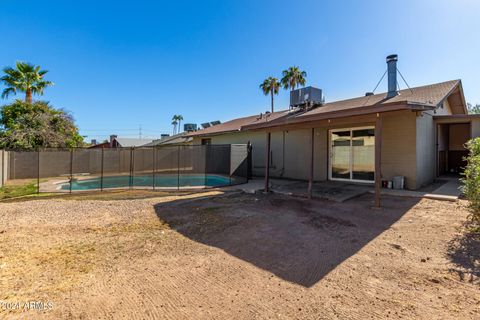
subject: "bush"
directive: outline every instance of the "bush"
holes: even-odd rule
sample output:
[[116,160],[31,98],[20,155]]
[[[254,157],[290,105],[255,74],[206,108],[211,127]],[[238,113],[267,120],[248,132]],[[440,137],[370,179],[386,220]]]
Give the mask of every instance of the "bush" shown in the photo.
[[0,110],[0,148],[20,150],[34,150],[38,148],[69,148],[82,146],[83,142],[83,138],[79,135],[78,130],[71,115],[64,110],[52,107],[48,102],[38,101],[31,103],[27,103],[21,100],[17,100],[10,104],[3,106]]
[[463,191],[466,197],[469,201],[469,206],[472,212],[472,221],[478,226],[480,226],[480,138],[474,138],[467,142],[466,146],[469,152],[469,154],[466,159],[467,161],[467,165],[463,174],[465,178],[462,178],[463,187]]

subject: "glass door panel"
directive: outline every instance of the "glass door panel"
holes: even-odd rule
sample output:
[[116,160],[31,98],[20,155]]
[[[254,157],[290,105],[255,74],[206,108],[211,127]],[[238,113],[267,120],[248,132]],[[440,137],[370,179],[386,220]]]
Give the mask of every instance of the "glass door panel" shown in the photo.
[[374,181],[375,164],[374,160],[375,158],[375,142],[374,129],[361,129],[357,130],[352,130],[352,179],[355,180]]
[[350,130],[346,131],[336,131],[331,133],[331,150],[332,154],[331,161],[331,177],[334,179],[350,179],[351,174],[350,173],[351,143],[351,139]]

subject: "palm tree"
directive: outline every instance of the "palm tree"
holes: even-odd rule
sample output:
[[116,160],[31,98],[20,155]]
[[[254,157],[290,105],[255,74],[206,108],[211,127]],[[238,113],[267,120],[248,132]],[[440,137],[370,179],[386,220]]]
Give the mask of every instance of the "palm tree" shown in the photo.
[[306,82],[306,79],[307,75],[305,71],[301,71],[298,66],[293,66],[282,72],[282,76],[281,82],[285,90],[290,88],[292,91],[296,89],[296,87],[300,86],[300,85],[304,86]]
[[176,133],[176,131],[178,123],[176,119],[175,120],[175,116],[172,120],[173,120],[171,124],[173,125],[173,135],[177,134]]
[[276,77],[269,77],[268,78],[264,80],[262,84],[260,84],[260,88],[263,92],[266,95],[270,94],[271,98],[271,111],[273,114],[274,110],[274,95],[278,94],[281,84]]
[[32,103],[32,94],[42,95],[45,88],[53,85],[53,82],[44,80],[44,75],[49,71],[45,70],[40,70],[40,66],[36,66],[32,64],[18,61],[17,60],[15,68],[7,67],[3,69],[4,75],[0,79],[6,87],[3,91],[1,97],[5,99],[11,94],[15,95],[18,91],[25,92],[25,101],[28,103]]
[[182,132],[181,131],[181,122],[184,120],[182,115],[176,115],[176,119],[178,122],[178,133]]

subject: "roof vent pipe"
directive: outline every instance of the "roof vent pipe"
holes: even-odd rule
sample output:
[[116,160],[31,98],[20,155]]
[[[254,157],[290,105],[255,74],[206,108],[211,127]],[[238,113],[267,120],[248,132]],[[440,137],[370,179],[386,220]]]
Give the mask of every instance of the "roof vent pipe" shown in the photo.
[[391,98],[397,95],[398,95],[397,86],[398,88],[397,77],[397,65],[398,57],[395,53],[391,55],[387,56],[386,60],[387,64],[388,82],[388,89],[387,98]]

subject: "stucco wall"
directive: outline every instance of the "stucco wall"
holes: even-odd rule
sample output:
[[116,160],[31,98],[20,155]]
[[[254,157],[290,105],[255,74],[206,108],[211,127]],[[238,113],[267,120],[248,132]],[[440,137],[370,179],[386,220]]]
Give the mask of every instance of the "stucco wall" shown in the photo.
[[405,176],[406,180],[406,188],[411,189],[416,189],[416,150],[415,146],[416,140],[416,120],[415,113],[408,111],[383,116],[382,135],[383,135],[382,144],[382,157],[381,161],[383,180],[390,180],[395,176]]
[[436,151],[435,124],[431,115],[425,112],[417,117],[416,122],[416,165],[417,175],[416,188],[419,188],[432,182],[436,177]]
[[472,138],[480,137],[480,119],[476,118],[474,119],[472,119],[471,126],[472,126],[471,128],[472,134]]

